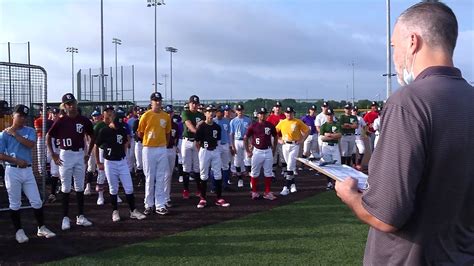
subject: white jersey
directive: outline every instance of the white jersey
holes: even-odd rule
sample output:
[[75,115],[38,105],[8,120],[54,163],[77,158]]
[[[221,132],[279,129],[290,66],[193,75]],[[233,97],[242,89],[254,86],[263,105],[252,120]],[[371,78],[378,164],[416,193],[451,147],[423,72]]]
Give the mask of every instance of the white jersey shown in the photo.
[[380,116],[374,120],[373,127],[376,132],[375,132],[377,136],[380,132]]
[[355,135],[361,135],[362,133],[363,128],[366,126],[366,122],[365,121],[361,116],[357,116],[358,122],[358,126],[355,130]]
[[327,119],[325,114],[321,112],[321,113],[318,114],[315,119],[315,126],[317,127],[321,127],[326,121],[327,123]]

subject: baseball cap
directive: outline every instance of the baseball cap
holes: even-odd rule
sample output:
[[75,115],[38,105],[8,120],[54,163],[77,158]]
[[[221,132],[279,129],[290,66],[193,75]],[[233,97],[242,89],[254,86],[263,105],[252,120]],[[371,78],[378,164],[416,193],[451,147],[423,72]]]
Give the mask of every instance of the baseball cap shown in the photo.
[[351,109],[354,111],[358,111],[358,108],[359,107],[355,106]]
[[224,107],[222,105],[218,105],[216,108],[216,111],[219,112],[223,112],[224,111]]
[[328,108],[327,112],[326,110],[326,115],[332,115],[330,116],[334,115],[334,110],[332,108]]
[[371,107],[374,106],[379,106],[377,102],[376,101],[372,101],[371,106]]
[[19,105],[16,105],[14,109],[14,113],[17,113],[23,116],[27,116],[29,113],[29,108],[26,106],[21,104],[17,104]]
[[138,112],[142,113],[146,112],[146,109],[142,107],[139,107]]
[[198,96],[197,95],[193,95],[189,98],[189,102],[191,103],[195,103],[199,104],[200,102],[200,100]]
[[326,101],[324,101],[322,105],[322,107],[329,107],[329,103]]
[[237,104],[235,108],[237,110],[244,110],[244,106],[241,104]]
[[98,110],[94,110],[91,114],[92,117],[96,117],[100,115],[100,112]]
[[311,110],[316,110],[317,109],[315,105],[312,105],[308,108]]
[[52,108],[51,112],[54,114],[59,114],[60,113],[60,109],[56,107]]
[[268,112],[266,108],[264,107],[260,107],[262,108],[257,109],[257,114],[267,114]]
[[114,110],[115,109],[113,105],[106,105],[103,110],[105,113],[105,111]]
[[350,104],[346,104],[344,107],[344,109],[352,109],[351,105]]
[[276,104],[275,102],[274,107],[281,107],[282,105],[280,101],[276,101]]
[[230,111],[232,108],[227,104],[226,105],[225,104],[223,108],[224,110],[225,111]]
[[204,104],[199,104],[198,108],[199,110],[203,110],[205,108]]
[[160,92],[155,92],[151,94],[150,99],[152,101],[160,101],[162,100],[162,96]]
[[71,93],[67,93],[63,95],[62,98],[62,103],[67,103],[71,102],[76,101],[76,100],[75,96]]
[[184,110],[189,110],[189,105],[187,102],[183,107]]
[[125,116],[125,112],[122,107],[118,107],[116,113],[118,118],[119,117],[123,117]]
[[294,113],[295,112],[293,107],[289,106],[287,108],[286,106],[285,113]]
[[205,111],[216,111],[216,107],[214,105],[210,104],[205,108]]
[[171,105],[166,105],[165,110],[166,113],[170,113],[173,112],[173,106]]

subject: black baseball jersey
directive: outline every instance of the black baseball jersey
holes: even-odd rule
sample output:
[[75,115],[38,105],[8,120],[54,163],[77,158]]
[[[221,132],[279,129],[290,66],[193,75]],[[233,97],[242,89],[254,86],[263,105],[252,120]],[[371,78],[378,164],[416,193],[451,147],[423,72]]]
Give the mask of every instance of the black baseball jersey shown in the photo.
[[136,142],[142,142],[142,138],[138,137],[137,132],[139,123],[139,119],[137,119],[133,122],[132,131],[133,135]]
[[98,136],[96,140],[96,145],[103,148],[104,152],[103,157],[108,160],[117,161],[122,160],[125,156],[125,145],[127,142],[127,132],[123,127],[119,127],[115,129],[108,127],[104,127],[106,128],[101,129]]
[[197,129],[196,132],[196,141],[199,141],[200,143],[201,148],[204,148],[212,150],[216,148],[218,144],[218,141],[221,140],[221,129],[219,125],[215,123],[212,123],[212,125],[210,125],[204,122],[205,123],[200,124]]

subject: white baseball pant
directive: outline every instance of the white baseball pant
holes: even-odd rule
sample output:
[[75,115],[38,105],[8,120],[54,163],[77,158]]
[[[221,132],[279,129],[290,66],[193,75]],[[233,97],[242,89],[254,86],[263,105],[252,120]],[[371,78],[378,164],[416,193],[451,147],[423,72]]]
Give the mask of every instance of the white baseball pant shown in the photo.
[[127,149],[126,156],[128,167],[130,172],[134,171],[135,165],[135,148],[134,150],[135,143],[132,139],[130,142],[130,148]]
[[341,139],[340,144],[341,155],[344,157],[350,157],[354,148],[355,144],[355,135],[342,135]]
[[134,190],[133,189],[133,185],[130,173],[128,170],[128,167],[126,159],[123,159],[119,161],[115,161],[104,159],[104,166],[107,179],[109,187],[109,193],[112,195],[117,195],[119,190],[119,181],[121,182],[125,192],[128,196],[129,194],[133,194]]
[[273,157],[272,150],[269,148],[264,150],[253,147],[253,155],[251,161],[251,174],[250,172],[251,177],[255,177],[256,178],[260,176],[261,168],[263,167],[264,176],[267,177],[272,177],[273,175]]
[[357,153],[357,149],[359,154],[364,154],[365,152],[365,144],[361,136],[360,135],[356,135],[355,138],[355,145],[353,150],[353,154]]
[[168,167],[165,176],[165,182],[164,180],[165,185],[165,189],[166,201],[170,201],[171,185],[171,183],[175,166],[176,158],[176,148],[174,147],[166,150],[166,155],[168,164],[167,167]]
[[287,165],[287,171],[295,171],[296,169],[296,159],[298,155],[299,151],[299,144],[294,144],[284,143],[282,146],[283,156]]
[[244,166],[250,166],[251,164],[250,159],[247,154],[245,147],[245,144],[243,140],[234,140],[235,147],[236,149],[236,153],[234,159],[234,163],[236,167],[240,167],[242,170],[243,171],[245,170]]
[[59,166],[59,170],[61,183],[61,191],[64,193],[70,193],[71,189],[72,178],[74,178],[74,189],[76,192],[80,192],[84,191],[85,168],[84,157],[84,151],[82,150],[77,151],[65,150],[60,149],[59,157],[62,161],[62,166]]
[[194,141],[190,141],[185,138],[183,141],[182,146],[182,151],[181,149],[183,160],[183,171],[187,173],[189,173],[193,172],[197,173],[200,171],[199,168],[199,161],[198,152]]
[[[285,162],[282,149],[282,144],[278,143],[277,142],[277,146],[274,154],[273,155],[273,164],[278,164],[278,156],[280,160],[280,163],[285,163]],[[274,139],[273,135],[272,138],[272,144],[274,140]]]
[[35,209],[38,209],[42,207],[42,203],[35,178],[31,167],[23,168],[18,168],[14,167],[6,166],[5,173],[5,183],[8,195],[9,204],[9,208],[14,211],[19,210],[21,206],[22,190],[29,201],[31,206]]
[[222,170],[227,171],[225,170],[229,170],[229,164],[231,160],[231,157],[230,148],[229,144],[219,144],[217,148],[220,154],[222,166]]
[[215,180],[220,180],[222,179],[221,168],[222,170],[222,165],[220,153],[217,149],[217,148],[213,150],[208,150],[202,147],[199,151],[199,156],[200,176],[201,180],[206,181],[209,177],[209,168],[211,168]]
[[182,150],[182,143],[183,143],[182,139],[179,139],[177,145],[177,150],[178,160],[178,164],[183,164]]
[[[98,169],[97,182],[98,185],[102,185],[105,184],[106,180],[106,174],[104,170],[102,170]],[[103,153],[104,155],[104,150],[101,148],[99,148],[99,161],[102,163],[104,163],[104,158]],[[101,188],[99,189],[104,189],[102,188]]]
[[376,147],[379,139],[380,133],[377,132],[375,133],[374,146],[373,146],[375,150]]
[[37,161],[38,169],[39,173],[43,174],[45,172],[42,166],[43,165],[41,161],[44,157],[44,161],[45,159],[47,164],[48,163],[51,161],[52,157],[48,149],[47,148],[45,143],[42,143],[43,137],[38,137],[37,140],[36,145]]
[[143,149],[143,168],[146,179],[145,186],[145,197],[144,201],[145,205],[145,208],[149,208],[153,206],[157,208],[164,208],[166,202],[165,189],[165,176],[168,166],[168,162],[166,154],[166,147],[148,147],[144,146]]
[[318,152],[317,148],[318,150],[317,134],[312,134],[314,135],[308,135],[303,144],[303,154],[307,156],[313,155],[312,156],[317,158]]
[[143,161],[142,157],[143,153],[142,151],[143,147],[142,142],[139,142],[135,141],[134,149],[136,162],[136,169],[139,170],[143,170]]
[[91,172],[91,173],[95,172],[97,168],[96,163],[95,152],[93,152],[90,157],[88,161],[87,170],[87,172]]
[[325,156],[330,155],[332,159],[332,160],[336,160],[336,164],[341,164],[341,157],[339,149],[339,145],[337,143],[332,145],[326,142],[323,142],[322,151],[322,157],[327,157]]

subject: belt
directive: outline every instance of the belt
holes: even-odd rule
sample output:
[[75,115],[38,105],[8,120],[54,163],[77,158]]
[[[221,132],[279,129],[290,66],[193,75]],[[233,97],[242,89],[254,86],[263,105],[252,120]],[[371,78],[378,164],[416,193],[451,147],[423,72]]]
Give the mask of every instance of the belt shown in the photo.
[[354,134],[357,136],[362,135],[360,134]]
[[195,140],[194,138],[190,138],[184,137],[185,140],[192,142],[196,141]]
[[355,134],[353,133],[344,133],[341,135],[346,136],[351,136]]
[[234,139],[237,140],[242,141],[243,139],[244,138],[240,138],[238,139]]
[[76,152],[85,150],[83,148],[79,148],[77,149],[63,149],[61,150],[66,150]]
[[227,143],[221,142],[220,141],[220,145],[227,145]]
[[216,147],[206,147],[208,148],[203,148],[209,151],[212,151],[216,149]]
[[286,144],[296,144],[296,141],[285,141]]
[[7,164],[7,166],[17,168],[27,168],[32,166],[33,165],[29,164],[25,167],[21,167],[17,165]]
[[326,145],[330,146],[334,146],[338,143],[331,143],[325,142]]
[[266,149],[261,149],[254,147],[254,148],[258,150],[265,151],[269,149],[271,149],[270,145],[269,147],[265,148]]

